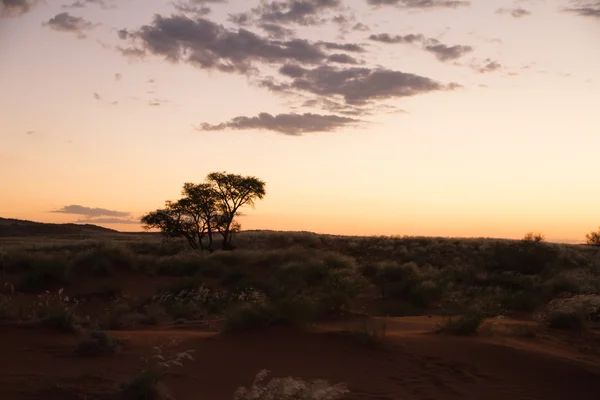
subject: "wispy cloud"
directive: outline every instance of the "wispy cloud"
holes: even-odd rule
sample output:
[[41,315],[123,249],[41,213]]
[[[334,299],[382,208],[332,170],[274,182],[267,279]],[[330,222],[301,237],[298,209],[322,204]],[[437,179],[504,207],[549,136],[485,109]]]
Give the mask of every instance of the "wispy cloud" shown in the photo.
[[327,20],[324,16],[327,11],[340,9],[341,5],[341,0],[281,0],[275,1],[265,2],[245,13],[236,14],[232,15],[232,21],[245,25],[255,23],[287,24],[310,25],[324,24]]
[[67,9],[73,9],[84,8],[90,5],[95,5],[100,7],[104,9],[112,9],[117,7],[114,3],[114,0],[77,0],[72,3],[63,5],[62,8]]
[[67,205],[58,210],[50,211],[56,213],[61,213],[79,215],[84,216],[89,218],[102,217],[128,217],[132,214],[130,212],[126,212],[106,209],[102,208],[94,208],[78,205]]
[[324,132],[333,131],[345,126],[356,124],[361,121],[356,119],[331,115],[323,115],[307,113],[301,114],[293,114],[295,113],[273,115],[266,113],[261,113],[257,116],[251,117],[240,116],[226,122],[215,125],[204,123],[195,129],[202,131],[219,131],[228,129],[241,130],[249,130],[253,129],[274,131],[288,135],[297,136],[307,133]]
[[574,13],[580,16],[600,18],[600,2],[596,2],[574,1],[572,3],[573,5],[564,9],[567,13],[568,12]]
[[423,9],[438,8],[455,8],[464,6],[468,6],[472,3],[469,1],[447,0],[367,0],[367,3],[374,6],[395,6],[399,7]]
[[382,33],[380,34],[373,34],[369,36],[370,40],[388,44],[420,44],[424,50],[433,54],[440,61],[444,62],[457,59],[474,50],[473,47],[466,45],[457,45],[449,46],[440,42],[438,39],[428,38],[421,34],[393,35],[386,33]]
[[132,219],[110,218],[96,218],[92,219],[77,219],[74,223],[83,224],[140,224],[139,220]]
[[532,13],[528,10],[521,8],[505,9],[507,8],[499,8],[496,12],[497,14],[504,15],[509,15],[513,17],[514,18],[521,18],[526,16],[530,16]]
[[1,0],[0,3],[1,6],[0,11],[0,17],[17,17],[22,15],[30,11],[40,0]]

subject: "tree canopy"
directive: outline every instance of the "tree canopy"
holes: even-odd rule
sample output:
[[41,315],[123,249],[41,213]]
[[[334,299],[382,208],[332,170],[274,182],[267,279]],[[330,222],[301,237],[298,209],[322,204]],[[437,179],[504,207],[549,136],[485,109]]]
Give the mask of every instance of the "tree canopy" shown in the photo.
[[204,183],[197,184],[191,183],[185,183],[182,190],[182,198],[176,201],[166,201],[165,207],[148,213],[140,219],[145,229],[159,229],[168,237],[184,237],[193,249],[201,250],[205,249],[212,250],[214,233],[222,235],[222,249],[233,249],[232,242],[233,233],[239,231],[241,226],[235,219],[239,214],[240,208],[247,205],[254,207],[256,200],[263,199],[266,194],[265,187],[265,182],[253,176],[245,176],[223,172],[213,172],[207,176]]

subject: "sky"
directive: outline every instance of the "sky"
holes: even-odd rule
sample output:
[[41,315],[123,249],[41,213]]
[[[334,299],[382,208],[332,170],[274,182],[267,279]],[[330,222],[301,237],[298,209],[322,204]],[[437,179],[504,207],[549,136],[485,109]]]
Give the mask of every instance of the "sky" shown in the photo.
[[139,216],[179,197],[184,182],[200,183],[209,172],[222,171],[259,177],[266,182],[267,196],[241,218],[243,229],[269,229],[355,235],[407,235],[520,238],[528,231],[541,232],[551,241],[579,242],[600,224],[600,169],[597,162],[600,137],[600,1],[596,0],[203,0],[0,0],[0,217],[52,222],[92,223],[124,231],[140,231]]

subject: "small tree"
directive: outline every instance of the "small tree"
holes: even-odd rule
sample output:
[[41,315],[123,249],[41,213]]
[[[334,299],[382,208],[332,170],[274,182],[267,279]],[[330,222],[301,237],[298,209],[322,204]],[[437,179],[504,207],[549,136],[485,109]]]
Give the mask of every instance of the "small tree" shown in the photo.
[[596,246],[600,246],[600,227],[599,230],[595,232],[591,232],[587,234],[586,235],[586,243],[589,245]]
[[529,232],[527,233],[526,233],[522,240],[526,242],[530,242],[537,243],[543,242],[545,240],[545,236],[544,235],[540,233]]
[[[209,174],[204,184],[185,183],[182,192],[182,198],[177,201],[167,201],[164,208],[146,214],[140,219],[145,229],[159,229],[168,237],[185,237],[188,242],[193,249],[202,250],[206,248],[212,251],[213,233],[218,232],[223,236],[223,249],[232,249],[231,240],[232,234],[240,230],[241,226],[235,219],[241,207],[247,204],[254,206],[255,199],[262,199],[265,194],[265,183],[257,178],[219,172]],[[208,242],[205,247],[204,241],[206,237]]]
[[235,174],[228,174],[224,172],[215,172],[207,175],[207,180],[213,187],[216,193],[220,215],[220,227],[219,231],[223,237],[223,249],[232,249],[231,245],[232,233],[239,229],[239,225],[233,220],[242,206],[247,205],[254,207],[256,199],[262,199],[265,195],[265,182],[255,177],[251,176],[246,177]]

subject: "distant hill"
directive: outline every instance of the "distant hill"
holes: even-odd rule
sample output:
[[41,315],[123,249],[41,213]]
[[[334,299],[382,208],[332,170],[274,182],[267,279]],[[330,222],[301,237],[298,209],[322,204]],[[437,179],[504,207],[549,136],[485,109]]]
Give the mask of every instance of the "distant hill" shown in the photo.
[[5,237],[16,236],[20,237],[25,236],[51,236],[74,235],[87,235],[110,234],[121,233],[115,230],[90,224],[81,224],[67,223],[63,224],[49,223],[43,223],[24,220],[0,218],[0,237]]

